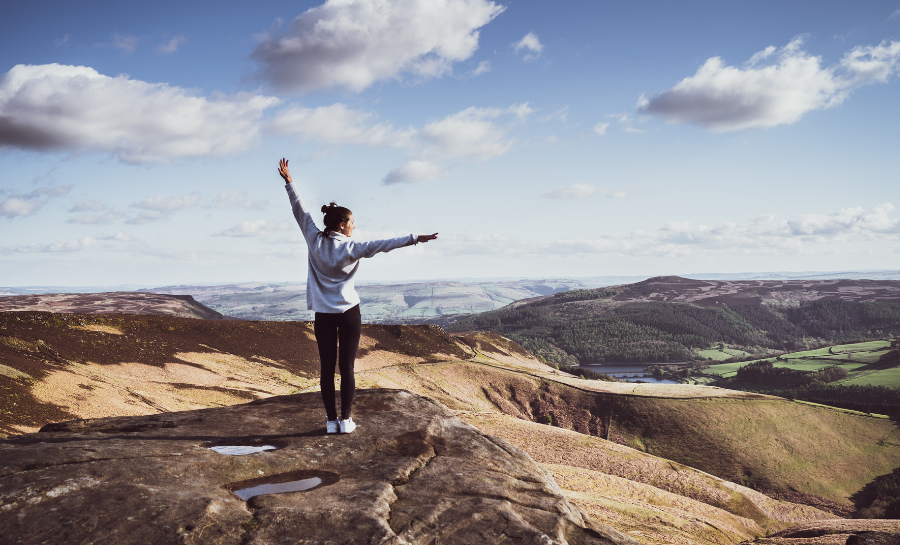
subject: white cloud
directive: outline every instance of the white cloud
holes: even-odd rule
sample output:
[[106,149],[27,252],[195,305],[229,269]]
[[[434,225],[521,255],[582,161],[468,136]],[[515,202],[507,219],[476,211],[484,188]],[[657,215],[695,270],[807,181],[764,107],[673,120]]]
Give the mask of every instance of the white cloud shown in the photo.
[[400,148],[410,146],[415,133],[414,129],[395,130],[391,124],[372,122],[376,116],[369,112],[351,109],[340,102],[332,105],[315,108],[292,107],[279,113],[277,117],[267,125],[269,130],[276,133],[297,135],[306,141],[312,140],[333,145],[355,144],[376,147],[393,147]]
[[896,9],[889,15],[888,20],[889,21],[894,19],[900,17],[900,8]]
[[199,196],[195,195],[165,197],[158,195],[159,196],[146,198],[141,201],[133,203],[128,206],[136,208],[155,211],[168,212],[172,212],[186,209],[194,206],[199,200]]
[[70,44],[71,40],[71,34],[66,33],[63,37],[54,40],[54,45],[59,46],[67,46]]
[[45,203],[42,201],[22,199],[23,198],[10,198],[0,203],[0,216],[4,216],[10,218],[20,216],[28,216],[38,211]]
[[113,235],[108,235],[101,233],[94,237],[98,240],[102,240],[115,241],[126,242],[134,240],[131,236],[120,231]]
[[37,212],[53,198],[67,195],[71,191],[72,185],[66,186],[48,186],[37,189],[26,194],[13,194],[8,198],[0,203],[0,216],[11,218],[28,216]]
[[575,184],[555,189],[541,194],[542,197],[553,199],[580,199],[585,198],[597,192],[597,188],[589,184]]
[[264,35],[252,55],[261,64],[260,75],[280,91],[302,92],[341,87],[358,92],[377,81],[394,78],[403,73],[410,73],[420,77],[438,77],[450,71],[452,63],[468,59],[478,47],[479,29],[503,11],[504,7],[487,0],[327,0],[324,4],[310,9],[292,21],[289,35],[279,38]]
[[144,224],[165,219],[171,216],[174,212],[190,208],[196,205],[199,200],[199,196],[195,195],[164,197],[160,195],[154,197],[149,197],[137,202],[130,204],[129,207],[143,210],[138,215],[127,220],[128,224]]
[[7,254],[12,253],[45,253],[74,252],[79,251],[92,246],[96,244],[96,239],[92,237],[83,237],[79,239],[72,239],[65,241],[46,244],[35,243],[11,247],[4,247],[1,252]]
[[231,209],[258,210],[263,210],[268,208],[268,200],[253,200],[246,192],[240,191],[223,191],[212,201],[212,207],[216,208]]
[[141,40],[137,37],[129,35],[121,35],[117,33],[113,33],[111,36],[111,45],[127,54],[131,54],[135,52],[137,44]]
[[783,48],[777,49],[771,46],[753,56],[743,68],[726,65],[720,57],[710,58],[699,68],[694,76],[686,78],[670,89],[648,100],[642,96],[637,107],[639,111],[664,117],[668,123],[694,123],[714,132],[724,132],[794,123],[808,112],[833,107],[843,102],[855,88],[877,82],[885,82],[895,72],[900,61],[900,42],[883,42],[877,46],[857,47],[846,54],[837,65],[822,68],[820,57],[810,55],[802,49],[802,38],[797,38]]
[[[482,161],[507,153],[515,143],[508,135],[514,126],[527,120],[535,111],[527,103],[515,104],[507,108],[479,108],[471,107],[428,124],[420,129],[410,127],[398,129],[387,123],[379,122],[373,113],[352,109],[341,103],[315,108],[291,107],[266,124],[266,130],[273,133],[297,135],[305,141],[314,141],[335,146],[346,145],[361,145],[378,148],[393,148],[407,150],[411,157],[406,164],[389,173],[383,180],[386,184],[402,182],[434,180],[448,170],[441,162],[460,159]],[[499,119],[513,117],[514,121],[503,123]]]
[[492,120],[505,115],[515,115],[520,121],[525,119],[534,111],[525,103],[505,109],[471,107],[426,125],[420,132],[425,148],[422,155],[426,157],[451,158],[466,158],[478,160],[485,160],[505,154],[513,145],[513,141],[507,138],[508,128],[498,125]]
[[528,61],[533,60],[538,58],[545,47],[539,40],[538,36],[532,32],[529,32],[519,41],[514,44],[514,49],[517,54],[523,50],[526,50],[525,60]]
[[611,198],[615,198],[617,199],[622,198],[626,198],[629,196],[628,193],[622,190],[617,190],[615,191],[609,192],[607,196]]
[[113,223],[119,221],[124,218],[124,214],[113,211],[109,211],[99,214],[84,214],[77,216],[75,216],[67,220],[67,223],[80,224],[100,225]]
[[101,211],[106,209],[106,205],[100,202],[92,200],[77,201],[73,206],[69,208],[69,212],[94,212]]
[[180,45],[187,41],[183,33],[173,37],[168,41],[163,43],[158,46],[158,49],[160,52],[168,54],[176,52]]
[[400,183],[411,183],[436,180],[441,176],[446,173],[446,170],[435,164],[427,161],[417,160],[411,160],[402,166],[388,173],[383,180],[385,185]]
[[687,221],[672,221],[657,229],[611,233],[594,238],[543,240],[512,239],[498,235],[457,239],[447,236],[441,246],[432,248],[438,253],[446,255],[491,255],[503,257],[526,257],[556,255],[589,255],[677,257],[692,255],[771,255],[820,254],[833,252],[836,244],[858,245],[868,241],[883,242],[900,240],[900,219],[893,216],[894,206],[887,202],[869,209],[859,207],[844,209],[831,214],[803,215],[793,219],[777,220],[773,215],[767,214],[739,223],[732,222],[709,226]]
[[594,132],[601,136],[605,136],[607,134],[607,130],[610,124],[609,122],[597,122],[592,129]]
[[263,235],[271,232],[288,231],[291,226],[289,222],[275,222],[263,220],[255,220],[253,221],[245,221],[238,224],[231,228],[214,234],[214,236],[243,237],[253,237]]
[[241,94],[231,97],[219,96],[211,100],[184,89],[164,84],[152,84],[123,76],[111,77],[103,75],[88,66],[42,65],[17,65],[0,77],[0,146],[41,151],[95,151],[111,154],[128,163],[162,163],[182,157],[219,156],[246,150],[259,139],[259,122],[264,111],[281,102],[277,98],[258,95]]
[[481,61],[478,65],[471,73],[472,76],[478,76],[490,72],[491,68],[491,63],[487,60]]

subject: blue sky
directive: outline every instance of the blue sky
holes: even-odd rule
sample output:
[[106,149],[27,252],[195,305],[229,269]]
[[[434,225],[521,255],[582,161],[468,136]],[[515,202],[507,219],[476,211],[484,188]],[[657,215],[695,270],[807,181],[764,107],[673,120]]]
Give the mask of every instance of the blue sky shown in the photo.
[[898,190],[900,3],[894,2],[492,2],[485,0],[343,0],[326,2],[153,2],[15,2],[6,7],[0,34],[0,285],[81,285],[148,284],[305,279],[306,253],[276,170],[278,158],[288,157],[301,194],[314,209],[331,200],[353,209],[360,239],[440,231],[439,240],[365,262],[360,281],[509,276],[579,276],[899,268],[900,220]]

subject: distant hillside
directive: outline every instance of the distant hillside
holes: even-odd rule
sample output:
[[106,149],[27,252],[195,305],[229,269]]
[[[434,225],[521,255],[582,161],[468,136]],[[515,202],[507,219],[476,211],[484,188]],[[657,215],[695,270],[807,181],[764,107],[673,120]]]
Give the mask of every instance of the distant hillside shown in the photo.
[[226,319],[222,314],[199,303],[191,295],[175,295],[129,292],[108,292],[106,293],[77,293],[10,296],[0,298],[0,312],[19,311],[43,311],[57,313],[103,314],[131,314],[158,315],[189,318],[212,319]]
[[588,290],[580,289],[517,302],[501,309],[460,320],[450,328],[455,331],[488,330],[510,337],[548,361],[586,364],[616,362],[673,362],[700,359],[700,350],[722,343],[752,354],[761,354],[805,348],[810,345],[900,335],[900,281],[842,280],[806,281],[707,281],[668,276],[653,278],[638,283]]
[[[361,298],[361,310],[364,323],[398,323],[411,324],[432,323],[446,326],[462,316],[498,309],[518,300],[586,287],[580,281],[561,279],[545,279],[466,283],[462,282],[439,282],[356,286]],[[255,320],[312,320],[315,314],[307,309],[305,283],[244,283],[215,286],[180,285],[141,290],[141,292],[190,295],[205,305],[229,316]]]

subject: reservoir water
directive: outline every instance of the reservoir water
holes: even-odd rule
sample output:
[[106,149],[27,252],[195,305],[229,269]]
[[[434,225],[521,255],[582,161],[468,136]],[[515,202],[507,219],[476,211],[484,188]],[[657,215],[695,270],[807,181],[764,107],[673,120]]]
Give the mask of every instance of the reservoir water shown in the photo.
[[599,364],[581,365],[580,367],[612,376],[624,381],[634,382],[640,380],[648,383],[667,384],[677,384],[678,382],[666,379],[659,379],[652,376],[647,370],[648,366],[654,364],[638,363],[610,363],[608,364]]

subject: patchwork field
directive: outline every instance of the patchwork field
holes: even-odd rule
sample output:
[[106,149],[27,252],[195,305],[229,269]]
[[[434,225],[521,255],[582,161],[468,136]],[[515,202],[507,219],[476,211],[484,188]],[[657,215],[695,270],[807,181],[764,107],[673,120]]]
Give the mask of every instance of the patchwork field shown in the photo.
[[[834,384],[849,384],[900,387],[900,368],[881,369],[877,364],[878,360],[890,350],[890,340],[877,340],[782,354],[776,358],[766,358],[766,361],[771,361],[774,367],[814,372],[831,367],[837,366],[847,370],[849,374],[847,378],[834,382]],[[711,365],[704,370],[705,374],[718,375],[726,379],[735,377],[739,368],[759,360],[733,362]],[[707,379],[708,383],[713,383],[715,379]]]

